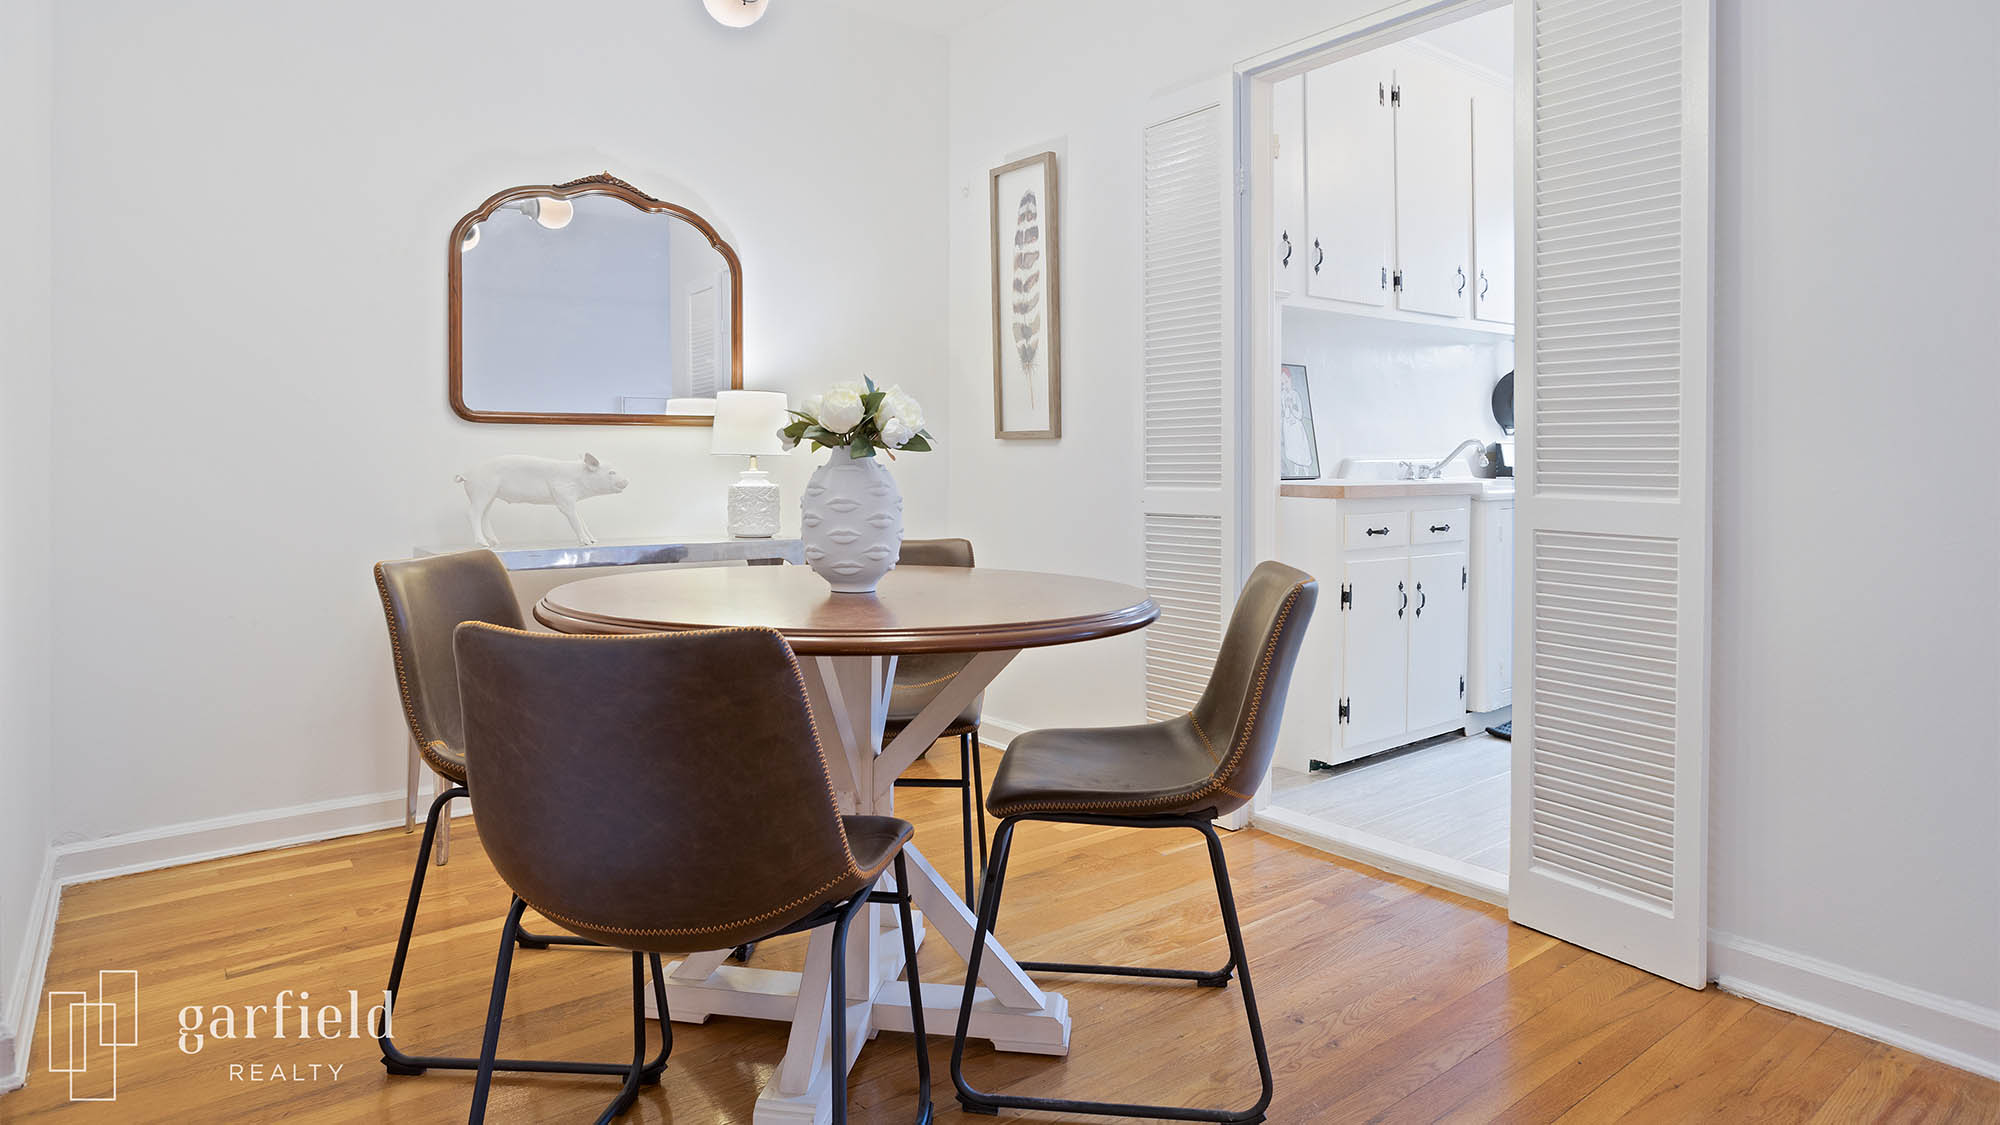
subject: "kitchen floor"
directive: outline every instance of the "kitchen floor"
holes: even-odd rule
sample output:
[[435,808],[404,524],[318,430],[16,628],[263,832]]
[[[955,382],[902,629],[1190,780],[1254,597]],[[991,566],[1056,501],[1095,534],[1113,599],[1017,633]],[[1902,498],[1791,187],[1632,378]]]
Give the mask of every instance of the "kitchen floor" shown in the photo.
[[1282,768],[1273,770],[1274,805],[1503,874],[1508,870],[1511,744],[1483,733],[1378,756],[1338,767],[1335,771],[1306,774]]

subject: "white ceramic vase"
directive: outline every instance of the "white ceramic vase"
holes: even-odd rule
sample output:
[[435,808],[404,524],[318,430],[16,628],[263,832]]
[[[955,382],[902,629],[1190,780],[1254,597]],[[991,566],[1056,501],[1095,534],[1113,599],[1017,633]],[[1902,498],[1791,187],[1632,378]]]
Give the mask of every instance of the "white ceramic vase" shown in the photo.
[[896,564],[902,538],[902,497],[880,457],[852,458],[845,447],[836,447],[827,463],[817,469],[807,484],[801,504],[804,556],[809,566],[840,593],[873,593],[879,582]]

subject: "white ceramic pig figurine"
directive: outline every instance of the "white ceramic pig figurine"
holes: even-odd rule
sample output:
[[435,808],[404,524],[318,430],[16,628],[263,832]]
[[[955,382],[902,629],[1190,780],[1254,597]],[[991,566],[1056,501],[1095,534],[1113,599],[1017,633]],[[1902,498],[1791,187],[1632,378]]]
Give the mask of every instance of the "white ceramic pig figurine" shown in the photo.
[[496,538],[490,520],[490,510],[495,501],[553,505],[565,516],[582,546],[596,543],[575,507],[581,499],[623,491],[628,485],[626,478],[604,466],[593,455],[586,453],[579,462],[521,455],[502,456],[482,463],[453,479],[464,485],[474,536],[482,546],[496,546]]

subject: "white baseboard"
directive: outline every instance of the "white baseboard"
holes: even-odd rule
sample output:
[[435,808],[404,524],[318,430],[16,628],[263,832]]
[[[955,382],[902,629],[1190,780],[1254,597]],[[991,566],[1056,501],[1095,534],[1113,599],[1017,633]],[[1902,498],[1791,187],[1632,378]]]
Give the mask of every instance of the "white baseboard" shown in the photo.
[[21,1087],[25,1082],[30,1050],[52,940],[61,888],[55,876],[55,850],[49,849],[46,853],[24,931],[24,940],[6,990],[7,1010],[0,1012],[0,1053],[0,1093]]
[[1032,728],[1020,724],[989,716],[981,716],[979,741],[984,746],[990,746],[1004,751],[1014,737]]
[[[7,1009],[0,1016],[0,1093],[24,1084],[62,888],[126,874],[313,842],[398,826],[404,821],[405,793],[397,791],[349,797],[179,824],[60,845],[49,849],[25,941],[7,996]],[[462,799],[453,806],[454,818],[470,814],[470,802]]]
[[1710,971],[1717,985],[1728,992],[1911,1051],[1989,1078],[2000,1079],[2000,1010],[1950,998],[1816,958],[1719,931],[1710,932]]

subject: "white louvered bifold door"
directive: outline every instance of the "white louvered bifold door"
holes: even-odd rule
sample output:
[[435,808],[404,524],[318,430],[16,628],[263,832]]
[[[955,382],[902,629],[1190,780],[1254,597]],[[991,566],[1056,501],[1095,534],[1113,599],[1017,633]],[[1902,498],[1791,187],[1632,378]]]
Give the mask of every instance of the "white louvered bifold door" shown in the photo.
[[1238,589],[1237,472],[1233,435],[1238,394],[1233,273],[1235,242],[1233,110],[1227,82],[1209,82],[1155,101],[1144,128],[1142,317],[1143,547],[1146,586],[1162,615],[1145,633],[1147,715],[1154,720],[1178,716],[1192,709],[1213,668],[1222,632]]
[[1521,4],[1517,176],[1526,207],[1519,226],[1518,440],[1516,686],[1510,915],[1516,921],[1696,988],[1706,985],[1705,785],[1709,558],[1710,204],[1711,0],[1528,0]]

